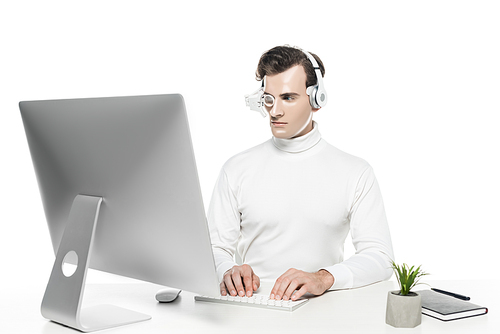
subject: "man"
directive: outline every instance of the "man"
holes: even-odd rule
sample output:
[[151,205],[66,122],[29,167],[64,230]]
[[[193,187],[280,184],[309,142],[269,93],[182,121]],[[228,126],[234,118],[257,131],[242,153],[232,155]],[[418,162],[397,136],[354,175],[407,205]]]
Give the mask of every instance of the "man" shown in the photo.
[[[312,62],[316,61],[324,77],[324,65],[316,55],[312,61],[301,49],[284,46],[273,48],[262,55],[256,73],[257,79],[263,82],[262,104],[270,118],[270,125],[273,136],[269,141],[243,152],[229,159],[223,167],[213,193],[208,218],[217,270],[221,280],[221,295],[250,296],[260,287],[260,279],[276,281],[270,295],[272,299],[295,300],[307,293],[319,295],[328,290],[352,288],[387,279],[391,276],[390,261],[393,257],[391,241],[380,191],[371,167],[366,161],[343,152],[325,142],[321,137],[317,124],[311,118],[320,108],[312,102],[309,95],[322,78],[315,72]],[[343,245],[349,230],[357,253],[347,260],[343,261]],[[239,266],[233,260],[235,252],[239,253],[244,264]]]

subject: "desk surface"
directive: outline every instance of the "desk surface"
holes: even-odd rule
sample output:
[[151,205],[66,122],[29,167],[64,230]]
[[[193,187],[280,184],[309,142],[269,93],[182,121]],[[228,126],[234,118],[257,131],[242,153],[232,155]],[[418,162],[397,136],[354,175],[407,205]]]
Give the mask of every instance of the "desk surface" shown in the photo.
[[[413,329],[397,329],[385,324],[385,312],[387,292],[398,288],[395,281],[382,282],[358,289],[328,292],[322,296],[310,298],[309,303],[293,312],[198,302],[194,302],[194,294],[184,291],[175,302],[167,304],[157,303],[154,296],[161,287],[146,283],[114,284],[87,284],[84,305],[113,304],[151,315],[152,319],[148,321],[103,331],[103,333],[199,333],[252,333],[259,332],[280,333],[286,331],[294,333],[302,332],[307,333],[401,333],[500,333],[499,297],[491,295],[491,286],[497,286],[498,281],[426,281],[432,286],[471,296],[471,302],[488,307],[489,314],[477,317],[446,322],[423,316],[421,325]],[[1,326],[3,333],[78,333],[73,330],[45,320],[40,313],[40,301],[44,291],[2,291]],[[264,283],[258,293],[265,294],[270,290],[271,284]],[[420,289],[428,288],[423,284]]]

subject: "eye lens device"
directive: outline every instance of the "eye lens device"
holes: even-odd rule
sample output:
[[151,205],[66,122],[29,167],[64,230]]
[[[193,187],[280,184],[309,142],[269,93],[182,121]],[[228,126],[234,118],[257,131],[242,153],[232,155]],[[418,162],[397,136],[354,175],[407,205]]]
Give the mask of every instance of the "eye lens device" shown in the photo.
[[264,94],[262,98],[262,101],[265,107],[270,108],[272,108],[274,106],[275,100],[274,96],[269,94]]
[[[260,112],[263,117],[266,117],[267,114],[265,110],[264,111],[264,106],[268,106],[269,101],[267,97],[271,95],[265,94],[264,93],[264,89],[262,86],[260,89],[253,93],[248,95],[245,95],[246,106],[250,108],[251,110]],[[272,104],[274,104],[274,97],[271,96],[272,100]]]

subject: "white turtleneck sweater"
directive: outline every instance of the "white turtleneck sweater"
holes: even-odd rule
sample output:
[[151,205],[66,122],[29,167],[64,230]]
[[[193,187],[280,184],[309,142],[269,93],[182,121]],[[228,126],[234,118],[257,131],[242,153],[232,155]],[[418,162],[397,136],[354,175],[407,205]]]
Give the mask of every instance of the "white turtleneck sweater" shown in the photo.
[[[354,288],[387,279],[391,276],[390,261],[393,257],[392,245],[381,194],[371,166],[363,160],[343,152],[324,141],[318,130],[318,126],[315,122],[313,130],[304,136],[292,139],[281,139],[276,137],[229,159],[222,168],[214,190],[208,214],[210,232],[218,274],[221,281],[224,273],[235,265],[234,255],[237,250],[243,262],[251,266],[260,280],[275,280],[287,270],[293,268],[309,272],[325,269],[334,276],[335,281],[331,289]],[[344,261],[344,241],[350,231],[356,254]]]

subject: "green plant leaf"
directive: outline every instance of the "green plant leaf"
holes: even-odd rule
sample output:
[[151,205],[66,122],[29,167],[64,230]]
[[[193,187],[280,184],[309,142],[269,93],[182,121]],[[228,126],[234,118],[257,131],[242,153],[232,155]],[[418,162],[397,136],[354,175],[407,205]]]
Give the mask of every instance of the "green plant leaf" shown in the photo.
[[405,263],[401,266],[397,265],[394,261],[391,261],[391,266],[395,273],[398,283],[400,287],[400,295],[407,295],[410,291],[415,285],[419,284],[420,277],[428,274],[421,270],[421,265],[417,267],[413,266],[410,266]]

